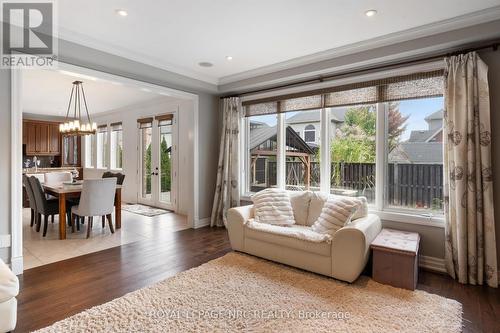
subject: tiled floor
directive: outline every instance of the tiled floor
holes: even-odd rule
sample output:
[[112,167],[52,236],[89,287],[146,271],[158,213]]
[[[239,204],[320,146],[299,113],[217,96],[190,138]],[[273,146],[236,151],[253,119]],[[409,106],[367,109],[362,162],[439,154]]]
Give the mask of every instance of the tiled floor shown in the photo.
[[152,238],[159,233],[172,232],[187,229],[187,220],[185,216],[169,213],[152,217],[147,217],[122,210],[122,228],[111,234],[108,224],[103,230],[100,218],[95,217],[90,239],[86,239],[86,232],[87,224],[83,225],[79,232],[72,233],[68,230],[66,240],[58,240],[58,215],[53,224],[49,221],[48,229],[46,237],[42,237],[42,232],[36,232],[35,228],[30,227],[30,211],[27,207],[23,212],[23,243],[24,269],[27,269],[93,252],[95,252],[129,243]]

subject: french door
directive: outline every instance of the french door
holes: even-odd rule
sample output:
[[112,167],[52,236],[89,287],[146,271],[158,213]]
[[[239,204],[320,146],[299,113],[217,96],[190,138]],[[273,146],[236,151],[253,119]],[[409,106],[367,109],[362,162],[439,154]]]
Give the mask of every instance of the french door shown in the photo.
[[176,211],[177,207],[177,122],[175,113],[170,113],[159,116],[141,119],[138,120],[139,150],[139,163],[138,170],[139,176],[138,201],[143,204],[151,206],[163,208]]

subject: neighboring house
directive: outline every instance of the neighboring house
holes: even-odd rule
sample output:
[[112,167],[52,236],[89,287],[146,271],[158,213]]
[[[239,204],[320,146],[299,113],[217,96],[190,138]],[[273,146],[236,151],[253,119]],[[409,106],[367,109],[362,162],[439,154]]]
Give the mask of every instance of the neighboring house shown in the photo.
[[396,163],[419,164],[443,164],[443,110],[439,110],[424,118],[428,125],[428,130],[415,130],[411,132],[409,139],[405,142],[400,143],[397,147],[392,150],[389,155],[389,163]]
[[[312,110],[314,111],[298,112],[286,120],[286,124],[292,127],[299,135],[303,140],[313,148],[317,148],[320,144],[321,137],[320,136],[320,110]],[[330,129],[330,133],[335,133],[336,129],[344,122],[346,112],[348,111],[348,108],[331,108],[330,113],[331,122]]]

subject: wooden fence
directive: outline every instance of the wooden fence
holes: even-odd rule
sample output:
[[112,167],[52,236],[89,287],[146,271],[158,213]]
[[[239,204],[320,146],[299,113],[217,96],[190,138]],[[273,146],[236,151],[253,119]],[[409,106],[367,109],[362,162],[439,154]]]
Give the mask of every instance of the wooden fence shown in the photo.
[[[389,164],[388,173],[388,188],[385,192],[387,204],[393,206],[413,208],[443,209],[443,166],[439,164]],[[334,191],[342,189],[353,189],[357,191],[357,195],[365,195],[370,203],[375,201],[375,163],[337,163],[333,162],[331,166],[331,186]],[[277,178],[276,173],[276,162],[262,160],[256,171],[251,190],[255,191],[267,187],[275,186]],[[286,183],[288,189],[305,189],[304,178],[305,168],[301,162],[286,162]],[[311,162],[311,188],[320,189],[320,166],[318,162]]]

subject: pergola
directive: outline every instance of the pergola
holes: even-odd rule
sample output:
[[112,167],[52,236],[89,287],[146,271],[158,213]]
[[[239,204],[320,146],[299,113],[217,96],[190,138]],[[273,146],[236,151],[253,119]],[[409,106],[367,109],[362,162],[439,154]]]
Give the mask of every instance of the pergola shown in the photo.
[[[292,127],[288,126],[286,128],[286,157],[297,157],[303,164],[305,169],[304,178],[304,182],[306,189],[309,189],[311,181],[311,155],[315,155],[315,150],[306,143]],[[264,127],[254,130],[250,144],[251,162],[252,170],[254,170],[258,159],[262,157],[277,156],[277,150],[272,148],[277,146],[277,140],[276,127]]]

